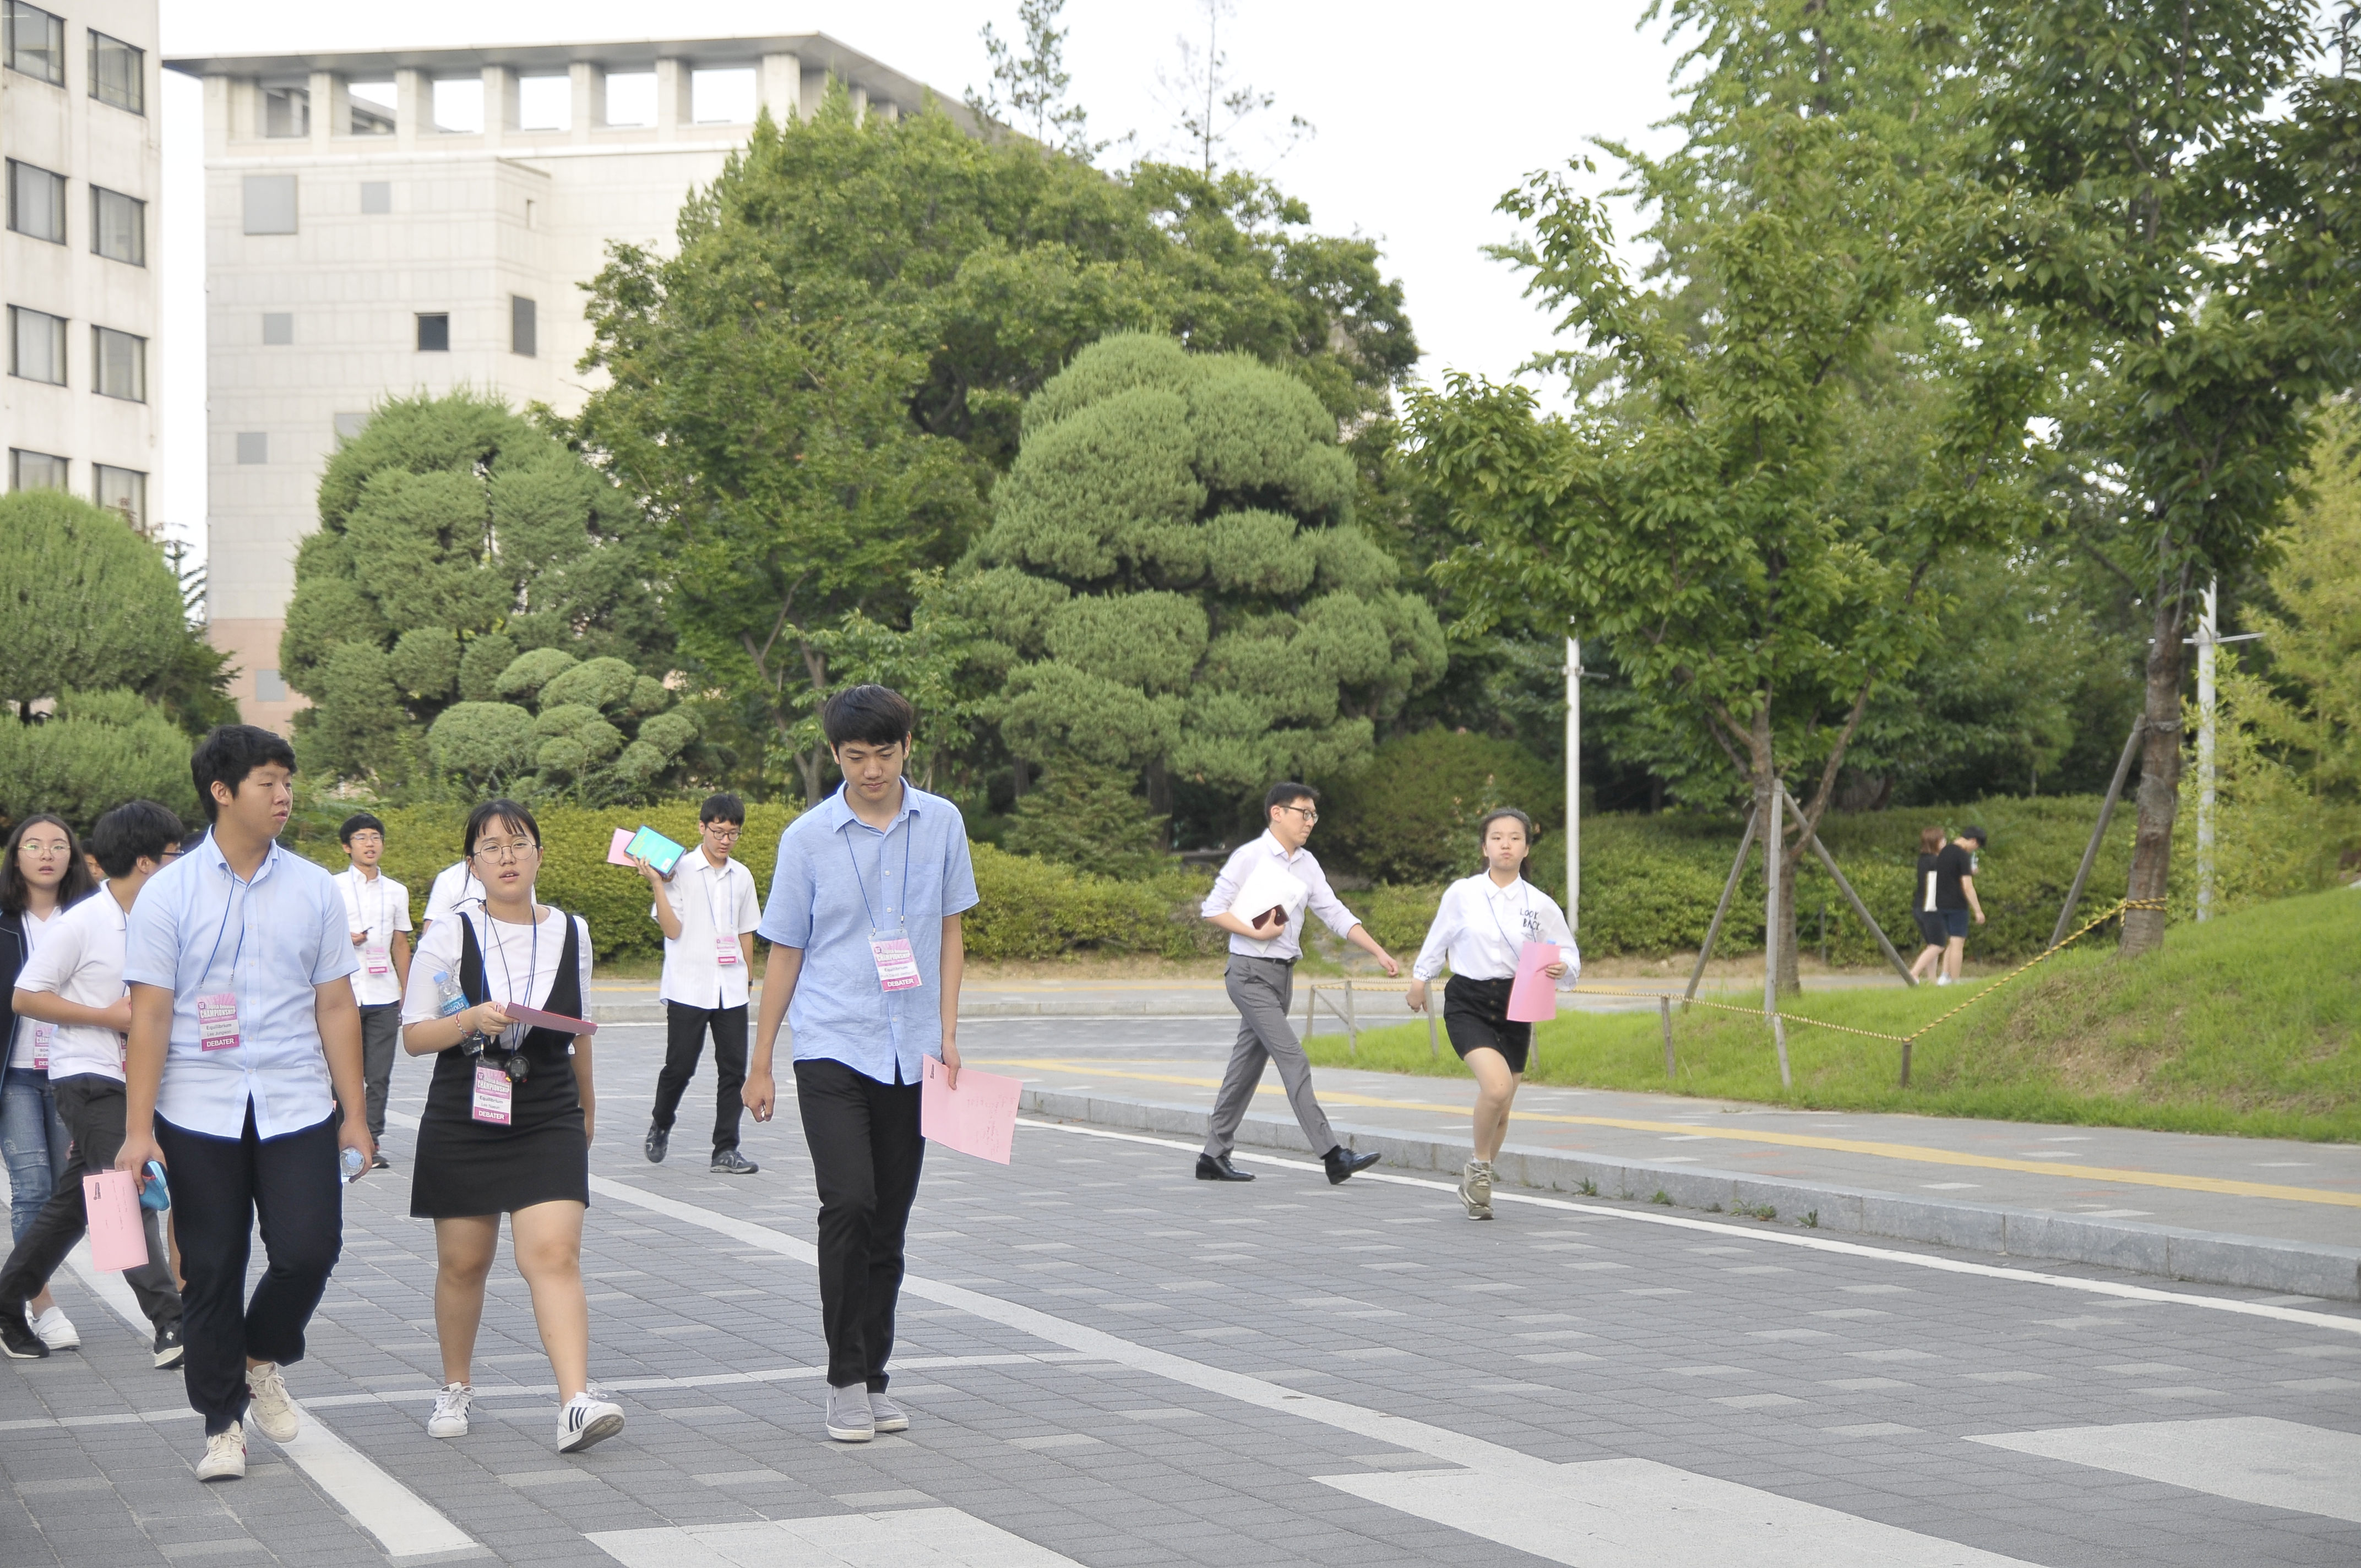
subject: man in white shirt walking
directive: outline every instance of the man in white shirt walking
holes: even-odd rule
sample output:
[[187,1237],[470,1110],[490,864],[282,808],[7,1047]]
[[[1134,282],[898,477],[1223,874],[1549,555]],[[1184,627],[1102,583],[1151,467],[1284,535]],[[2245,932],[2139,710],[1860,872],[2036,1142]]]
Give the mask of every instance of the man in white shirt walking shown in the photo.
[[464,908],[482,905],[486,890],[464,859],[439,872],[432,883],[423,914],[421,936],[433,928],[435,923]]
[[410,986],[410,890],[377,869],[385,853],[385,825],[367,811],[357,811],[335,831],[351,863],[335,881],[345,896],[345,920],[352,928],[354,948],[360,952],[361,967],[353,976],[353,999],[361,1009],[361,1080],[368,1102],[369,1137],[378,1140],[377,1169],[389,1170],[394,1163],[385,1157],[385,1096],[393,1085],[393,1057],[401,1041],[401,994]]
[[[1305,914],[1316,914],[1332,931],[1377,958],[1389,977],[1400,973],[1400,965],[1337,898],[1306,843],[1318,818],[1316,791],[1298,782],[1272,785],[1266,797],[1267,831],[1231,854],[1200,914],[1230,934],[1224,987],[1242,1021],[1195,1170],[1199,1179],[1245,1181],[1255,1179],[1231,1163],[1235,1134],[1258,1086],[1266,1061],[1276,1061],[1296,1117],[1312,1148],[1322,1153],[1330,1183],[1340,1183],[1380,1158],[1375,1152],[1356,1155],[1340,1145],[1312,1092],[1308,1059],[1288,1019],[1294,965],[1301,956],[1301,933]],[[1231,906],[1258,870],[1274,868],[1302,884],[1306,895],[1291,915],[1284,905],[1236,915]]]
[[708,1029],[712,1036],[717,1089],[711,1172],[752,1176],[760,1167],[739,1151],[742,1086],[746,1075],[749,981],[754,931],[761,920],[759,894],[751,872],[730,857],[744,825],[744,805],[738,795],[725,792],[712,795],[701,805],[699,852],[681,857],[668,879],[643,860],[634,861],[655,894],[651,912],[664,935],[664,958],[660,991],[667,1016],[667,1052],[657,1083],[652,1124],[643,1149],[650,1162],[663,1162],[679,1104],[697,1065]]
[[[13,1359],[46,1357],[49,1348],[26,1323],[24,1304],[40,1290],[87,1228],[82,1177],[110,1168],[126,1141],[127,1103],[121,1034],[130,1026],[130,1006],[125,996],[126,933],[129,914],[152,876],[177,857],[181,825],[172,812],[152,802],[133,801],[104,814],[93,827],[90,849],[109,878],[95,894],[67,910],[19,973],[12,1003],[17,1014],[54,1025],[48,1068],[60,1114],[73,1139],[71,1155],[49,1198],[0,1269],[0,1350]],[[182,1359],[182,1305],[169,1266],[156,1212],[142,1207],[149,1259],[124,1275],[154,1330],[154,1359],[158,1367],[178,1366]]]

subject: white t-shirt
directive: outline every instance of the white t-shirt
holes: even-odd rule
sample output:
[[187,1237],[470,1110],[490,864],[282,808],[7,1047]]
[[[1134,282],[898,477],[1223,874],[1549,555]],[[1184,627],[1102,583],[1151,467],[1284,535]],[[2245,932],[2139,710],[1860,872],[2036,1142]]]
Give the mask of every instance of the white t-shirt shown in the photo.
[[[747,1004],[749,979],[739,936],[755,931],[761,921],[760,899],[752,871],[732,859],[716,870],[700,846],[681,858],[664,891],[681,924],[681,937],[665,940],[660,998],[701,1009],[725,1009]],[[722,940],[735,962],[720,963]]]
[[[94,1008],[110,1006],[127,994],[124,977],[127,916],[105,883],[57,918],[37,950],[19,973],[17,989],[54,994],[70,1003]],[[56,1025],[50,1048],[49,1071],[53,1080],[78,1075],[95,1075],[124,1080],[124,1037],[99,1025]]]
[[357,1003],[362,1006],[382,1006],[401,1002],[401,985],[391,959],[392,934],[411,932],[406,886],[380,873],[371,880],[355,864],[336,876],[351,931],[368,935],[368,940],[359,946],[360,967],[350,981]]
[[[15,1069],[33,1069],[38,1050],[36,1030],[49,1032],[52,1026],[38,1024],[30,1018],[21,1018],[16,1021],[14,1044],[5,1065]],[[36,916],[28,908],[21,916],[27,961],[55,928],[64,911],[54,908],[48,916]]]
[[479,905],[486,894],[483,886],[472,872],[465,860],[453,864],[438,873],[431,886],[423,916],[424,923],[430,927],[444,919],[463,905]]
[[[431,1021],[439,1015],[438,974],[458,979],[463,950],[462,920],[474,928],[482,955],[488,999],[542,1008],[555,983],[566,937],[561,912],[545,907],[534,927],[490,919],[481,908],[467,908],[453,918],[436,922],[423,936],[412,961],[401,1018],[405,1025]],[[587,925],[577,915],[577,970],[583,1008],[588,1009],[591,991],[592,947]]]

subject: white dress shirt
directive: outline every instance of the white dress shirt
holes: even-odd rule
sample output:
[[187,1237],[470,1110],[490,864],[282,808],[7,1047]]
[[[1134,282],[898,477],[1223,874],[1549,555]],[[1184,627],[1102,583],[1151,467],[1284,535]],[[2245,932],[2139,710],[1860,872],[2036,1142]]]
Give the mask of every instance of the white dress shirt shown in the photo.
[[[362,962],[351,980],[357,1002],[362,1007],[395,1004],[401,1000],[401,982],[391,959],[392,934],[411,932],[406,886],[380,873],[371,878],[357,863],[337,875],[350,933],[365,934],[368,940],[357,948]],[[384,965],[381,972],[370,972],[376,962]]]
[[1316,914],[1338,938],[1345,938],[1359,921],[1336,897],[1316,859],[1308,849],[1288,851],[1267,831],[1231,854],[1200,911],[1205,916],[1225,912],[1255,869],[1263,863],[1276,864],[1306,886],[1308,895],[1304,910],[1293,915],[1275,936],[1268,939],[1252,938],[1230,933],[1227,951],[1236,955],[1291,960],[1301,958],[1301,937],[1305,913]]
[[1559,990],[1572,990],[1578,976],[1580,957],[1564,915],[1554,902],[1520,877],[1503,889],[1486,872],[1454,883],[1447,887],[1411,971],[1416,980],[1431,981],[1441,975],[1446,959],[1453,974],[1481,980],[1513,979],[1524,942],[1554,942],[1567,970],[1555,983]]
[[464,859],[439,872],[431,886],[423,916],[424,922],[430,926],[447,916],[465,905],[480,905],[486,894],[483,886]]
[[[48,916],[36,916],[29,908],[23,912],[21,918],[27,961],[49,934],[55,931],[65,911],[54,907]],[[9,1068],[32,1070],[37,1052],[35,1037],[36,1021],[21,1018],[16,1025],[14,1044],[6,1063]]]
[[[664,889],[682,928],[678,938],[665,938],[660,999],[706,1010],[744,1006],[748,1002],[749,978],[740,936],[755,930],[761,920],[760,894],[751,871],[732,858],[715,869],[701,845],[682,857]],[[719,941],[727,941],[733,963],[720,963]]]
[[[545,906],[534,926],[492,920],[481,908],[467,908],[457,917],[436,923],[423,937],[413,958],[401,1019],[404,1025],[431,1021],[440,1015],[440,976],[458,977],[464,950],[463,924],[474,928],[482,958],[488,996],[477,999],[513,1003],[531,1007],[544,1007],[555,983],[566,938],[561,911]],[[592,965],[591,939],[586,924],[577,915],[577,975],[584,1009],[589,1005]],[[520,1025],[510,1033],[517,1039],[524,1032]]]
[[[359,966],[334,873],[273,842],[250,882],[238,878],[211,836],[155,874],[144,887],[127,922],[126,981],[168,988],[175,999],[157,1113],[181,1130],[224,1138],[240,1138],[250,1103],[258,1137],[270,1139],[317,1125],[335,1109],[330,1077],[316,1019],[316,988],[353,974]],[[235,997],[239,1043],[227,1048],[203,1049],[198,999],[225,993]]]
[[[50,993],[77,1005],[102,1009],[121,1001],[126,992],[124,980],[126,913],[104,883],[98,891],[51,920],[39,946],[21,970],[16,984],[19,990]],[[53,1080],[81,1074],[124,1080],[124,1039],[114,1031],[98,1025],[54,1025],[47,1070]],[[27,1018],[22,1032],[29,1041],[35,1024]]]

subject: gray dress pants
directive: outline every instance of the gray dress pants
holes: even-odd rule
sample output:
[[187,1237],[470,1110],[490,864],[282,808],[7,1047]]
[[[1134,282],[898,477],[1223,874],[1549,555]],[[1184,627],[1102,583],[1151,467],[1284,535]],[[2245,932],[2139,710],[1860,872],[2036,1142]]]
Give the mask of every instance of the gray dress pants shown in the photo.
[[1225,991],[1241,1015],[1241,1026],[1212,1113],[1204,1155],[1226,1157],[1234,1147],[1236,1131],[1257,1091],[1267,1061],[1275,1061],[1297,1119],[1314,1154],[1323,1155],[1339,1143],[1313,1094],[1308,1059],[1287,1018],[1292,992],[1292,965],[1283,960],[1231,954],[1225,970]]

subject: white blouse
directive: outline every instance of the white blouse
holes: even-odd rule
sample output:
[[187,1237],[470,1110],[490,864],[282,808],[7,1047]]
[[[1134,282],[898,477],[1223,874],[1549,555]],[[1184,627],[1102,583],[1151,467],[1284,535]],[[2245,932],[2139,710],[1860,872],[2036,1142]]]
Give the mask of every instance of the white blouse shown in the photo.
[[[462,922],[474,929],[482,954],[488,999],[543,1008],[555,983],[566,938],[562,912],[550,907],[535,927],[491,920],[481,908],[470,906],[435,922],[422,939],[412,961],[401,1016],[404,1025],[431,1021],[439,1015],[438,975],[458,976],[463,948]],[[592,943],[586,923],[577,915],[578,977],[582,1008],[586,1014],[591,1001]]]
[[1446,959],[1452,973],[1472,979],[1502,980],[1513,978],[1522,945],[1527,941],[1557,943],[1567,971],[1554,982],[1559,990],[1572,990],[1579,974],[1580,957],[1563,913],[1551,899],[1520,877],[1504,889],[1494,883],[1488,873],[1480,872],[1448,885],[1411,971],[1416,979],[1431,981],[1442,973]]

